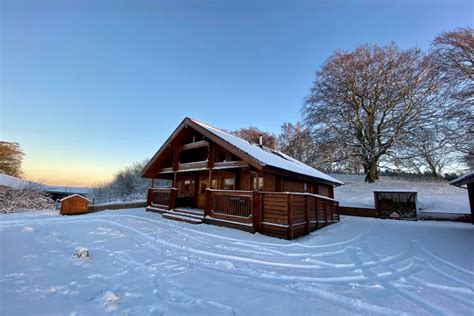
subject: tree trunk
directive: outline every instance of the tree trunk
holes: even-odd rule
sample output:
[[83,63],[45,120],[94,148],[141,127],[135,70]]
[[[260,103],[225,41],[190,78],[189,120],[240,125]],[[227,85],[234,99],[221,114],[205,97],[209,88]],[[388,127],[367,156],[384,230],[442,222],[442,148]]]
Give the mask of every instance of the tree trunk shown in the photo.
[[373,160],[369,162],[369,164],[367,168],[364,167],[365,170],[366,168],[366,173],[365,182],[373,183],[374,181],[379,179],[378,172],[378,167],[377,169],[378,162],[378,158],[376,159],[374,158]]

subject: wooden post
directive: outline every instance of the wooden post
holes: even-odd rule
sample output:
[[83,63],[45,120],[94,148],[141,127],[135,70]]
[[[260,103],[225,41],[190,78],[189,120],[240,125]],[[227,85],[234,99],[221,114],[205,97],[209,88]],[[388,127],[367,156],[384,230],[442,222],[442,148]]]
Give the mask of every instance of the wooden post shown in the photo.
[[151,188],[155,187],[154,186],[155,178],[152,178],[151,184]]
[[335,204],[337,211],[337,221],[340,222],[340,214],[339,203],[337,202],[335,202]]
[[474,226],[474,183],[472,182],[470,183],[468,183],[467,186],[469,200],[471,216],[471,222]]
[[292,196],[289,192],[287,196],[287,200],[288,222],[288,239],[293,239],[293,228],[292,209]]
[[252,194],[253,202],[252,209],[252,213],[253,227],[255,232],[259,232],[260,230],[261,217],[260,216],[260,211],[259,204],[260,206],[259,199],[259,193],[255,190],[253,190]]
[[211,202],[212,197],[212,193],[209,188],[206,188],[205,198],[206,198],[205,204],[204,215],[204,219],[208,216],[210,215],[211,207],[212,206]]
[[304,209],[305,213],[306,229],[307,234],[311,233],[310,232],[310,225],[308,209],[308,196],[306,193],[305,196]]
[[152,201],[152,195],[153,189],[151,188],[149,188],[147,194],[147,206],[150,206]]
[[316,230],[320,229],[319,228],[318,210],[318,199],[319,198],[315,197],[315,214],[316,226]]
[[178,190],[176,188],[172,188],[170,189],[170,193],[168,209],[171,210],[176,208],[176,203]]
[[327,200],[324,200],[324,208],[325,222],[325,226],[329,225],[328,224],[327,211],[328,206],[327,208]]

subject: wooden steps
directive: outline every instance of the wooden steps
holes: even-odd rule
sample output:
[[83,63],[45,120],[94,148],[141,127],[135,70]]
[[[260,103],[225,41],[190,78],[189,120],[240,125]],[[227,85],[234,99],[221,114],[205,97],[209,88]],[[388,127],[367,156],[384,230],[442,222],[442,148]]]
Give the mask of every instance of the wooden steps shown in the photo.
[[180,212],[175,210],[171,210],[162,214],[163,218],[179,221],[191,224],[200,224],[204,221],[202,216],[186,213]]
[[168,210],[152,204],[145,209],[148,211],[154,212],[162,214],[162,217],[167,219],[179,221],[184,222],[191,224],[198,224],[203,223],[204,219],[204,215],[202,210],[198,209],[194,209],[182,208],[172,210]]

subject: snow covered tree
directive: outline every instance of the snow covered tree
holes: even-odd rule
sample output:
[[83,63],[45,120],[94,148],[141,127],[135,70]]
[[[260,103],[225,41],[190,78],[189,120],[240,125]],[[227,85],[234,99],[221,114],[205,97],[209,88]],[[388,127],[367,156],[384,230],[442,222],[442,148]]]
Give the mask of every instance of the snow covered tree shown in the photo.
[[263,145],[269,148],[273,149],[277,149],[277,137],[273,133],[265,132],[260,130],[256,127],[252,127],[245,128],[241,128],[230,133],[232,134],[249,141],[253,143],[259,143],[259,137],[263,135]]
[[93,188],[92,195],[97,203],[116,201],[124,201],[144,199],[150,184],[150,180],[140,176],[141,172],[148,161],[148,159],[141,162],[137,162],[129,166],[118,172],[110,183],[101,184]]
[[399,140],[411,136],[410,132],[430,123],[432,119],[432,110],[438,98],[436,92],[439,87],[439,77],[433,69],[431,59],[417,49],[400,50],[394,43],[387,46],[363,45],[350,52],[338,51],[324,63],[321,70],[316,73],[316,78],[310,94],[306,99],[303,108],[304,121],[316,135],[325,135],[326,141],[331,143],[334,150],[346,152],[341,158],[350,158],[361,162],[368,182],[378,179],[378,164],[380,159],[389,152]]
[[17,177],[21,177],[21,167],[23,159],[24,154],[19,144],[15,142],[0,141],[0,172],[5,174]]
[[20,212],[22,211],[33,210],[54,209],[55,203],[47,193],[36,186],[32,185],[28,185],[21,188],[13,189],[9,190],[5,196],[5,200],[1,208],[2,213]]

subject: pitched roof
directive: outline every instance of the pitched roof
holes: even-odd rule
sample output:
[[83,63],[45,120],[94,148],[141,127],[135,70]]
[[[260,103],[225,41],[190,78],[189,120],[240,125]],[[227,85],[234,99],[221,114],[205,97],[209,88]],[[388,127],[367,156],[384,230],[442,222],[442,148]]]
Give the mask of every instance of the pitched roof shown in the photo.
[[189,118],[185,118],[177,129],[154,156],[143,170],[142,175],[148,170],[161,153],[168,145],[176,133],[184,126],[188,125],[206,131],[211,140],[226,144],[236,150],[236,156],[246,156],[252,160],[261,167],[271,167],[298,174],[314,178],[320,179],[338,186],[344,183],[322,172],[299,161],[281,152],[253,143],[209,125],[194,119]]
[[67,196],[61,199],[60,198],[60,202],[67,200],[74,197],[78,197],[88,201],[89,202],[91,201],[87,198],[81,195],[77,194],[73,194],[68,196]]
[[474,182],[474,171],[471,171],[465,175],[458,178],[450,182],[450,184],[456,186],[460,187]]
[[269,166],[320,179],[326,180],[338,185],[342,185],[344,183],[322,172],[299,161],[279,151],[275,150],[253,143],[231,134],[194,119],[189,119],[198,124],[213,134],[219,137],[233,146],[248,154],[253,158],[258,161],[264,166]]

